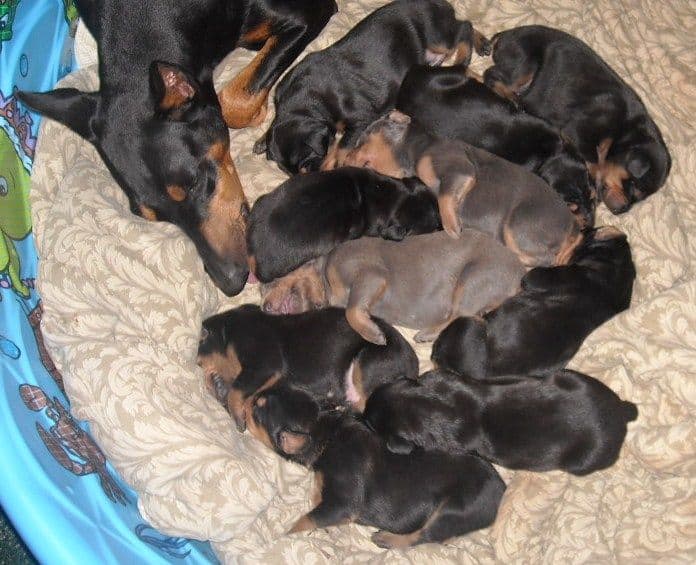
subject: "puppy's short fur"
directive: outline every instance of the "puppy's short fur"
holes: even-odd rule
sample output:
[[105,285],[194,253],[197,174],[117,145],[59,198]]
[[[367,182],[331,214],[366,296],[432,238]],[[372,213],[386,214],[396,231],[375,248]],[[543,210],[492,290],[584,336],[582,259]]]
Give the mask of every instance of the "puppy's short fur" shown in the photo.
[[637,418],[637,408],[633,403],[621,400],[613,391],[596,379],[574,371],[562,370],[542,376],[521,376],[491,379],[482,381],[459,376],[448,371],[439,370],[426,373],[417,380],[403,379],[379,387],[369,398],[364,413],[367,424],[386,438],[389,449],[398,453],[410,453],[416,447],[458,455],[474,453],[491,462],[508,468],[541,471],[560,469],[576,475],[584,475],[613,465],[617,459],[627,431],[626,424]]
[[[396,93],[408,69],[415,64],[439,64],[452,53],[458,62],[469,64],[472,48],[481,53],[488,50],[488,41],[473,29],[470,22],[457,20],[452,6],[444,0],[399,0],[387,4],[367,16],[339,41],[326,49],[310,54],[285,76],[278,86],[275,97],[276,116],[265,136],[255,146],[255,153],[266,153],[268,158],[277,162],[281,169],[291,174],[319,169],[323,162],[330,167],[343,148],[350,147],[359,133],[371,122],[393,106]],[[343,138],[328,151],[337,130],[343,133]]]
[[500,32],[494,38],[493,60],[495,65],[487,70],[484,76],[485,83],[514,100],[528,113],[541,117],[558,127],[583,156],[597,180],[601,198],[613,213],[619,214],[656,191],[664,184],[671,167],[671,158],[660,131],[648,113],[640,97],[620,76],[587,45],[580,40],[564,32],[534,24]]
[[576,149],[563,139],[559,130],[544,120],[518,110],[512,102],[499,96],[481,82],[468,76],[465,66],[443,67],[421,66],[411,69],[404,79],[397,97],[396,108],[438,137],[463,141],[524,167],[538,175],[562,197],[582,227],[593,227],[595,206],[594,187],[584,160]]
[[297,521],[289,533],[305,531],[353,522],[379,528],[371,538],[378,546],[386,548],[402,548],[422,543],[440,542],[493,524],[505,487],[504,483],[491,465],[479,458],[471,455],[457,456],[421,451],[406,455],[396,454],[388,450],[383,440],[354,415],[335,412],[322,412],[309,396],[297,390],[274,387],[254,398],[253,407],[247,414],[247,427],[254,436],[283,457],[315,470],[316,492],[313,498],[313,509]]
[[418,179],[396,180],[365,169],[347,167],[331,171],[310,173],[293,177],[281,185],[274,191],[259,198],[252,209],[247,230],[248,247],[256,277],[263,283],[285,275],[310,260],[327,254],[342,242],[364,236],[376,236],[392,240],[402,240],[406,235],[428,233],[441,229],[436,200],[431,192]]
[[368,395],[377,386],[401,376],[416,376],[418,364],[414,351],[399,332],[381,320],[373,320],[386,338],[386,346],[380,347],[366,342],[347,325],[344,311],[335,307],[299,315],[273,316],[263,313],[256,305],[245,305],[205,319],[198,351],[198,363],[203,368],[208,388],[232,415],[239,429],[243,432],[248,400],[253,394],[278,382],[289,383],[307,392],[323,406],[329,407],[343,405],[360,411]]
[[348,153],[344,164],[367,167],[396,178],[401,178],[416,175],[436,194],[443,228],[452,237],[460,237],[462,227],[474,228],[494,236],[515,252],[523,263],[528,267],[564,264],[582,239],[580,228],[560,196],[541,179],[522,167],[461,141],[438,139],[401,112],[393,111],[369,126],[353,150]]
[[401,243],[375,238],[362,238],[339,245],[326,259],[304,267],[296,272],[265,287],[264,308],[270,311],[294,311],[327,304],[345,306],[348,322],[365,339],[376,344],[384,344],[385,338],[379,326],[371,319],[371,315],[378,316],[391,323],[421,330],[414,338],[419,341],[432,341],[453,318],[462,315],[482,315],[519,290],[520,280],[526,271],[514,253],[483,233],[468,229],[455,241],[443,232],[407,237]]
[[603,227],[589,233],[570,264],[562,267],[532,269],[522,280],[522,292],[508,299],[481,319],[463,318],[456,320],[443,331],[433,346],[432,359],[439,366],[477,378],[488,376],[537,373],[563,367],[577,351],[586,337],[597,327],[630,305],[634,279],[636,274],[629,245],[625,235],[615,228]]

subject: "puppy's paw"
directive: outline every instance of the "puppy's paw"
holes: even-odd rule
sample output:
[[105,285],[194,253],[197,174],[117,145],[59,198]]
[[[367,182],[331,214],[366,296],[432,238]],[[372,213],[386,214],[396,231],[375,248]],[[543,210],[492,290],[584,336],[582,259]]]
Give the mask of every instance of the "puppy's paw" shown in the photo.
[[397,534],[389,532],[380,529],[371,536],[372,541],[379,547],[386,549],[398,549],[410,547],[415,543],[418,534],[415,533],[411,534]]

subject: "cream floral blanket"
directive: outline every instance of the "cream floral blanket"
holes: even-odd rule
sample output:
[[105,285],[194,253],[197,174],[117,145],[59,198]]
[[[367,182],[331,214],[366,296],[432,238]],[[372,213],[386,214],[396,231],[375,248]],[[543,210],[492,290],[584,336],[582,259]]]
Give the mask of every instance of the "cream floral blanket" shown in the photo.
[[[210,282],[192,245],[174,225],[148,222],[129,214],[126,200],[91,146],[55,122],[44,120],[34,172],[33,213],[41,260],[39,281],[45,307],[43,327],[51,354],[62,371],[75,416],[89,421],[97,440],[122,476],[139,492],[141,513],[165,533],[211,540],[221,559],[231,563],[495,563],[692,563],[696,561],[696,233],[696,156],[694,152],[696,104],[696,9],[690,0],[559,0],[474,0],[454,2],[460,17],[471,19],[484,34],[524,24],[543,23],[574,33],[590,44],[639,92],[661,128],[675,161],[666,187],[624,216],[614,218],[602,207],[598,224],[614,224],[628,233],[639,273],[631,309],[592,334],[571,365],[596,377],[639,406],[640,416],[631,426],[619,463],[610,469],[581,479],[561,473],[502,472],[508,486],[495,526],[444,545],[426,545],[402,552],[380,550],[369,541],[370,528],[352,525],[290,536],[283,533],[309,506],[310,473],[284,461],[251,438],[237,433],[223,409],[206,392],[195,357],[201,319],[222,309],[260,299],[254,285],[232,300],[224,298]],[[251,201],[285,179],[276,166],[250,152],[264,128],[232,132],[232,154]],[[340,11],[309,49],[325,48],[381,2],[376,0],[339,0]],[[96,68],[90,67],[65,79],[63,84],[88,90],[97,86]],[[252,57],[241,49],[228,59],[220,80],[228,78]],[[423,369],[428,368],[429,348],[417,347]],[[474,68],[481,71],[490,62],[476,58]]]

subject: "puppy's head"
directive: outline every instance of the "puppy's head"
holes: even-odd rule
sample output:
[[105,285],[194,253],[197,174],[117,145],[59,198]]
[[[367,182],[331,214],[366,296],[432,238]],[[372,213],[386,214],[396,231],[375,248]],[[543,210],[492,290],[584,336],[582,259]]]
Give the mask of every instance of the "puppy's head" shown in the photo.
[[313,445],[313,434],[319,418],[319,406],[305,393],[288,386],[273,386],[250,399],[249,408],[246,412],[246,427],[254,437],[284,457],[300,462],[305,462],[311,453]]
[[265,152],[267,159],[275,161],[284,172],[291,175],[319,170],[329,148],[333,135],[328,126],[324,123],[304,117],[288,117],[281,121],[275,120],[263,139],[258,141],[254,147],[254,153],[259,154]]
[[570,209],[579,225],[583,229],[593,227],[596,206],[594,182],[587,168],[577,152],[573,147],[566,145],[563,151],[545,161],[539,170],[539,175],[555,190],[559,193]]
[[283,277],[266,284],[261,285],[262,307],[264,312],[275,314],[295,314],[325,307],[329,305],[323,274],[323,260],[314,260]]
[[628,140],[616,144],[609,137],[601,142],[597,149],[598,157],[597,163],[588,164],[588,169],[595,180],[599,196],[613,214],[620,214],[630,209],[635,203],[644,199],[658,190],[664,183],[671,167],[671,158],[661,139],[657,140],[650,136],[635,134]]
[[385,175],[397,178],[403,178],[407,173],[398,156],[400,147],[404,140],[411,121],[409,117],[395,109],[387,115],[377,120],[368,126],[356,143],[354,148],[347,153],[344,165],[370,168]]
[[408,398],[418,391],[419,385],[417,380],[402,378],[396,381],[381,386],[374,390],[368,399],[362,416],[366,426],[382,437],[385,441],[388,449],[394,453],[407,454],[413,451],[415,444],[407,439],[409,432],[409,421],[418,417],[418,413],[411,414],[407,406]]
[[576,250],[571,263],[590,269],[598,275],[597,280],[601,280],[608,292],[607,299],[611,300],[616,311],[622,311],[630,305],[634,280],[636,276],[631,250],[625,233],[611,226],[605,226],[592,230],[588,230],[582,244]]

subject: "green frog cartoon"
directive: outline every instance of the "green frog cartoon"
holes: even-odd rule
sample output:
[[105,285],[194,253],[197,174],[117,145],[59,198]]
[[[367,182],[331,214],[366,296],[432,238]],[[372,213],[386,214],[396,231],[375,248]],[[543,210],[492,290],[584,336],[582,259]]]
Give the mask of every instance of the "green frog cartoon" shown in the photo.
[[24,298],[28,298],[30,291],[20,278],[21,272],[20,256],[15,243],[25,238],[31,232],[31,220],[28,202],[28,195],[30,184],[30,177],[16,151],[12,142],[6,132],[0,128],[0,273],[7,275],[14,290]]

